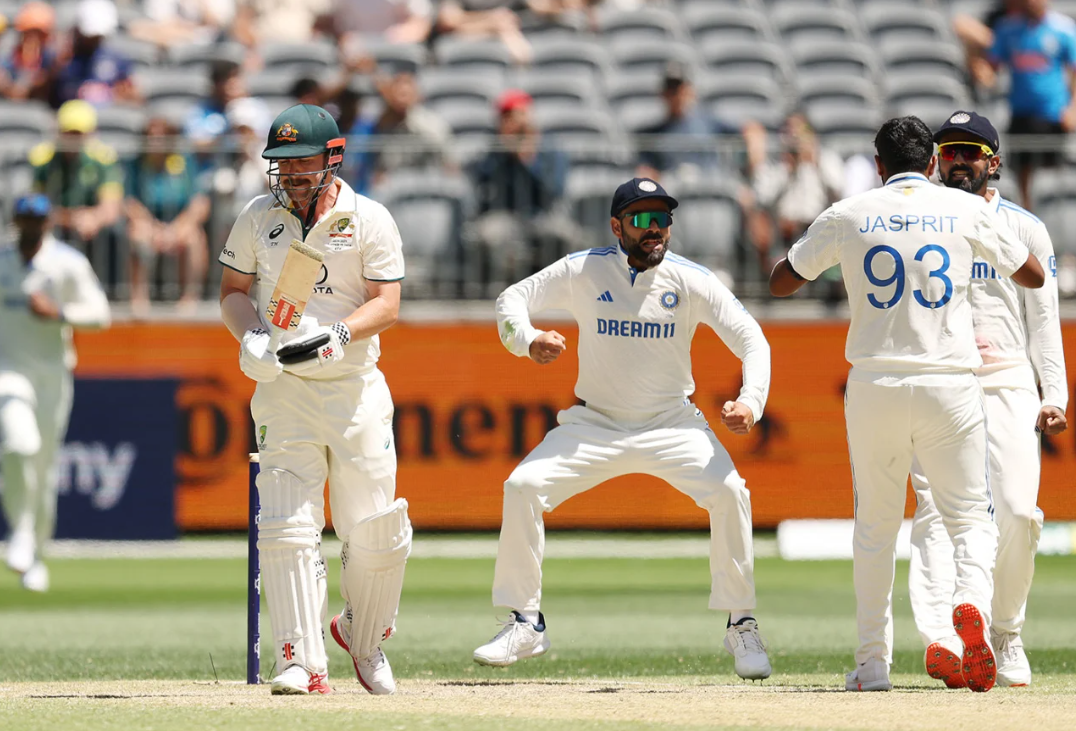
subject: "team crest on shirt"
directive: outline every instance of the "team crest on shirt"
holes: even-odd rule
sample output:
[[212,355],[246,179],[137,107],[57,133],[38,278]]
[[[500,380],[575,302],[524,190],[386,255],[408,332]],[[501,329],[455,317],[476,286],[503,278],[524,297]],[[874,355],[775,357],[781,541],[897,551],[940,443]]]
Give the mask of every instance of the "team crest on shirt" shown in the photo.
[[332,222],[328,229],[329,239],[327,247],[330,251],[337,252],[344,251],[351,248],[353,235],[354,226],[351,217],[342,217]]
[[290,123],[285,123],[277,130],[276,141],[297,142],[298,130]]
[[666,291],[660,295],[659,302],[664,309],[672,311],[678,307],[679,303],[679,298],[678,294],[672,291]]

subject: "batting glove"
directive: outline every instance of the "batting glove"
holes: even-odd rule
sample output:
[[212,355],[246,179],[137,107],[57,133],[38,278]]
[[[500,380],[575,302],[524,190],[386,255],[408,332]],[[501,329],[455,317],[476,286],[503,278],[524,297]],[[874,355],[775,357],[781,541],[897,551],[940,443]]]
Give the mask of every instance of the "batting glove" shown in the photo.
[[270,336],[266,330],[259,328],[255,328],[247,331],[242,338],[240,352],[240,367],[243,373],[256,382],[270,382],[276,379],[282,370],[282,366],[276,355],[268,351]]
[[330,326],[320,326],[289,342],[278,351],[279,360],[288,372],[297,375],[309,375],[334,364],[344,358],[344,348],[350,341],[350,332],[346,325],[337,321]]

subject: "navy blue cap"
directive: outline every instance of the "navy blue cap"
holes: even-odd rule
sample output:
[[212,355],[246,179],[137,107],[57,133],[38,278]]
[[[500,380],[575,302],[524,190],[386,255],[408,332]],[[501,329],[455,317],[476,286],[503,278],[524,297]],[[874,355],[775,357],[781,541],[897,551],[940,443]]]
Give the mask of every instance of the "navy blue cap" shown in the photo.
[[663,200],[668,204],[670,211],[678,206],[678,201],[669,195],[660,184],[651,179],[637,177],[619,186],[613,196],[610,212],[614,217],[634,202],[646,199],[658,199]]
[[48,217],[51,210],[51,205],[49,199],[45,194],[33,194],[25,195],[17,199],[15,204],[14,211],[15,216],[43,218]]
[[935,133],[933,139],[937,143],[945,133],[953,131],[962,131],[979,139],[986,144],[997,154],[1000,148],[1000,140],[997,130],[988,119],[974,112],[958,110],[951,115],[938,129]]

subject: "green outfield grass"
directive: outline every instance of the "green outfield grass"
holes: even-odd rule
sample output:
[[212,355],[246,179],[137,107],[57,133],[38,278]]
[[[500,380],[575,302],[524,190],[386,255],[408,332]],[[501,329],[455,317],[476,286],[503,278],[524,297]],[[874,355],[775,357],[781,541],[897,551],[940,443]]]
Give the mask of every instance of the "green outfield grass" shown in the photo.
[[[539,681],[658,683],[745,686],[734,674],[731,659],[721,647],[726,617],[707,610],[709,574],[703,559],[620,560],[567,559],[546,561],[544,609],[553,645],[549,655],[505,669],[477,667],[470,652],[498,630],[490,600],[492,560],[428,558],[410,561],[396,637],[384,645],[403,689],[413,680],[416,688],[470,686],[481,694],[484,683],[514,681],[522,688]],[[240,560],[160,560],[60,560],[51,562],[53,591],[43,596],[21,591],[13,575],[0,574],[0,623],[4,650],[0,655],[0,691],[24,682],[144,680],[239,681],[245,676],[245,562]],[[775,673],[767,688],[840,689],[856,643],[851,563],[759,559],[756,564],[760,626],[770,648]],[[1076,558],[1040,557],[1024,639],[1036,674],[1035,693],[1072,693],[1076,686]],[[922,647],[911,621],[907,598],[907,563],[900,563],[897,574],[895,684],[906,689],[936,687],[922,672]],[[27,725],[11,728],[58,727],[68,708],[81,709],[78,703],[27,701],[0,694],[0,707],[10,705],[16,719],[24,712]],[[507,720],[488,726],[484,722],[403,714],[406,728],[517,728]],[[330,641],[330,676],[337,688],[356,689],[347,655]],[[538,719],[526,728],[611,728],[616,719],[592,719],[561,725],[554,719]],[[137,711],[117,708],[114,725],[80,716],[89,728],[138,728]],[[330,561],[330,605],[338,612],[338,560]],[[167,709],[156,714],[154,728],[183,728]],[[263,616],[263,647],[272,655],[267,617]],[[262,710],[248,709],[242,715],[253,727]],[[330,714],[343,710],[325,705],[317,710]],[[651,728],[642,721],[622,728]],[[256,697],[270,703],[266,688]],[[269,658],[262,675],[272,671]]]

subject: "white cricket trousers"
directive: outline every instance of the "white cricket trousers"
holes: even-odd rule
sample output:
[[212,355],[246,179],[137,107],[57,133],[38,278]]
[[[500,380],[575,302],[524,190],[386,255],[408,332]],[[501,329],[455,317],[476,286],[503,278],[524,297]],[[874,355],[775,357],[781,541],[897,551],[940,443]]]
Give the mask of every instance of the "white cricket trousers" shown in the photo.
[[950,613],[955,604],[973,603],[989,622],[993,564],[997,548],[997,530],[993,520],[987,468],[986,430],[982,388],[973,373],[900,376],[864,372],[853,367],[846,390],[846,418],[855,497],[855,522],[853,551],[859,644],[855,660],[860,664],[873,657],[892,663],[892,601],[897,537],[904,513],[907,481],[914,453],[930,481],[933,497],[954,548],[955,588],[946,595]]
[[250,405],[260,457],[258,484],[260,501],[259,544],[268,607],[275,640],[277,670],[296,663],[317,674],[327,669],[323,632],[327,601],[324,562],[320,553],[320,536],[325,524],[324,489],[327,478],[335,533],[345,541],[357,522],[385,508],[394,501],[397,462],[392,430],[393,404],[383,374],[375,368],[366,373],[333,380],[304,379],[285,372],[272,382],[258,384]]
[[751,511],[749,492],[727,453],[695,406],[688,403],[659,414],[617,414],[577,405],[559,413],[558,424],[516,468],[504,484],[503,514],[493,588],[493,605],[521,611],[539,611],[541,598],[542,564],[545,542],[543,513],[550,512],[566,500],[614,477],[635,473],[649,474],[664,480],[709,512],[711,529],[710,564],[712,579],[709,608],[726,610],[755,608]]
[[[1042,529],[1043,514],[1036,506],[1040,474],[1040,441],[1035,426],[1041,406],[1039,395],[1030,389],[985,388],[985,403],[987,416],[990,483],[1000,536],[994,573],[994,591],[992,603],[992,626],[1002,632],[1019,633],[1024,625],[1027,600],[1034,572],[1034,559]],[[952,635],[949,597],[953,591],[956,573],[953,546],[934,501],[928,481],[917,462],[912,467],[912,482],[917,501],[912,532],[912,548],[909,581],[910,599],[916,623],[925,646]]]
[[73,385],[72,376],[66,368],[43,368],[31,374],[0,370],[0,447],[4,480],[3,501],[5,513],[11,532],[32,535],[36,558],[40,559],[55,530],[57,499],[57,456],[66,432],[72,404]]

